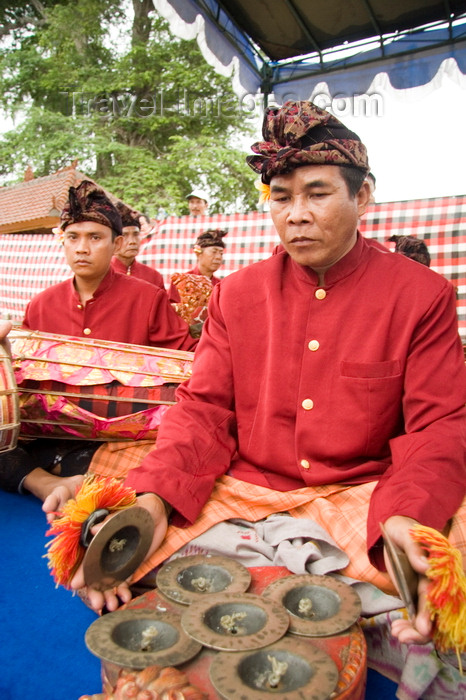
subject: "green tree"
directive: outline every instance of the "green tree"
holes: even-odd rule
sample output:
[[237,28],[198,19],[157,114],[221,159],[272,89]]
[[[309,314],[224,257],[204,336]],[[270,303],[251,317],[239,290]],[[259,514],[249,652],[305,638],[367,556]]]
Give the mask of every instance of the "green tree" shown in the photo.
[[195,42],[176,39],[170,33],[166,24],[155,12],[151,0],[132,0],[132,7],[124,0],[68,0],[41,2],[9,4],[9,10],[0,9],[4,28],[0,52],[0,105],[9,117],[17,119],[18,126],[4,134],[0,141],[0,176],[10,181],[21,178],[26,167],[31,164],[36,176],[49,174],[77,159],[81,169],[117,196],[153,216],[161,208],[173,214],[188,213],[185,197],[193,186],[201,186],[211,193],[211,211],[254,209],[258,197],[253,185],[254,175],[245,165],[243,152],[232,145],[251,131],[249,115],[235,96],[228,80],[216,74],[205,62]]

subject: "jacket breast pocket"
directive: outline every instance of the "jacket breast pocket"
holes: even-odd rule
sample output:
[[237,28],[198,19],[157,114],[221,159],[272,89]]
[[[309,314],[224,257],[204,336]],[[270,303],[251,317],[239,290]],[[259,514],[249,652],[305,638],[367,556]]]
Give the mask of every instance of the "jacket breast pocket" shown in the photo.
[[366,363],[356,362],[342,361],[341,366],[341,376],[364,379],[380,379],[401,376],[401,370],[400,363],[397,359],[378,362],[364,362]]
[[366,454],[378,454],[387,443],[388,439],[402,427],[402,400],[404,379],[400,363],[397,359],[378,362],[356,362],[342,361],[340,368],[340,377],[343,393],[346,397],[347,412],[346,420],[349,424],[354,423],[353,428],[358,424],[361,437],[365,434],[365,446]]

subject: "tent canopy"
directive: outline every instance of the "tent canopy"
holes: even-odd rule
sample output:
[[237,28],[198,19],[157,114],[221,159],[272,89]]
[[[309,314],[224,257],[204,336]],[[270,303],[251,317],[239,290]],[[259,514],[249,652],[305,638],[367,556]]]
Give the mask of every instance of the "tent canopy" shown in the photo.
[[179,36],[192,38],[196,37],[205,57],[219,72],[231,76],[237,93],[254,93],[259,90],[265,95],[273,93],[280,102],[280,95],[291,94],[297,99],[309,98],[313,85],[325,81],[331,91],[346,94],[367,91],[376,73],[387,72],[394,87],[403,88],[425,84],[434,77],[441,63],[447,58],[454,58],[460,70],[466,74],[466,4],[463,0],[282,0],[153,0],[155,8],[170,22],[171,30]]

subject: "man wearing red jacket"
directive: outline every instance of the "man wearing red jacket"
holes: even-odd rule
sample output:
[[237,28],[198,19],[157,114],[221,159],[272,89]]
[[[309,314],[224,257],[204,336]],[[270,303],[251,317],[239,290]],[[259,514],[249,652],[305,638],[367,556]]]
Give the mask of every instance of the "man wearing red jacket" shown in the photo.
[[112,268],[116,271],[151,283],[164,290],[165,290],[163,277],[159,271],[147,265],[140,263],[136,259],[140,249],[141,241],[141,231],[139,219],[137,213],[133,211],[122,202],[118,202],[116,206],[120,214],[122,221],[122,230],[123,240],[119,250],[112,259]]
[[[205,277],[210,280],[213,287],[220,282],[220,278],[216,277],[214,273],[219,269],[223,262],[223,258],[225,247],[223,239],[227,232],[219,229],[209,229],[198,236],[193,247],[197,259],[197,263],[195,267],[187,271],[187,274]],[[168,291],[169,298],[171,302],[176,303],[180,302],[180,295],[176,285],[172,283]]]
[[[69,199],[62,213],[59,234],[62,239],[67,262],[74,273],[72,278],[43,290],[30,301],[26,309],[23,326],[32,330],[63,335],[193,351],[198,341],[190,336],[188,325],[173,311],[165,291],[145,281],[117,273],[111,267],[111,258],[122,246],[122,224],[120,214],[102,190],[90,181],[85,180],[76,188],[70,188]],[[66,455],[61,454],[64,441],[42,440],[38,439],[0,456],[0,487],[11,491],[26,490],[43,500],[63,480],[56,473],[56,465],[61,462],[61,474],[65,473],[71,478],[86,471],[98,444],[81,442],[76,445],[69,443]]]
[[[415,522],[459,534],[458,541],[466,542],[465,368],[458,330],[454,288],[447,280],[422,265],[369,244],[357,230],[371,194],[365,178],[369,170],[366,149],[357,136],[327,112],[308,102],[288,102],[282,108],[271,107],[264,116],[263,141],[256,143],[248,162],[270,189],[270,213],[284,248],[268,259],[230,275],[213,289],[208,318],[196,355],[192,378],[178,389],[178,402],[165,416],[158,434],[157,447],[125,481],[140,494],[138,502],[152,513],[156,529],[148,561],[156,563],[159,551],[169,556],[182,542],[184,529],[194,537],[215,523],[235,516],[254,521],[281,510],[318,521],[347,554],[351,564],[341,573],[379,585],[387,592],[396,592],[385,568],[381,523],[419,575],[419,611],[413,623],[405,620],[393,631],[401,641],[427,642],[432,624],[425,606],[427,560],[409,532]],[[87,591],[92,606],[113,609],[119,604],[113,592]],[[71,585],[77,589],[84,584],[81,570]],[[127,601],[130,591],[124,584],[116,592]],[[244,511],[239,515],[234,505],[240,501]],[[167,537],[167,515],[172,518]]]

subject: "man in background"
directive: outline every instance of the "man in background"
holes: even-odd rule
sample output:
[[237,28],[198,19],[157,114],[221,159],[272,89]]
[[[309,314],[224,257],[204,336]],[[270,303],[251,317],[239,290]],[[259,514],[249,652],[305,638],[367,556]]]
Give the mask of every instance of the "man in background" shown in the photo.
[[120,214],[122,222],[122,233],[123,239],[121,245],[112,260],[112,268],[117,272],[140,279],[144,280],[162,289],[165,289],[163,277],[160,272],[136,260],[141,244],[141,235],[140,218],[137,213],[121,202],[118,202],[116,207]]
[[190,216],[202,216],[207,214],[208,204],[208,197],[204,190],[197,189],[188,194],[187,197]]
[[[210,280],[213,287],[221,281],[214,274],[223,263],[223,256],[225,248],[225,244],[223,240],[224,236],[227,235],[227,231],[219,229],[209,229],[198,236],[193,247],[193,250],[197,259],[195,267],[187,271],[188,275],[203,276]],[[180,297],[176,285],[172,283],[169,290],[169,298],[172,303],[179,303]]]

